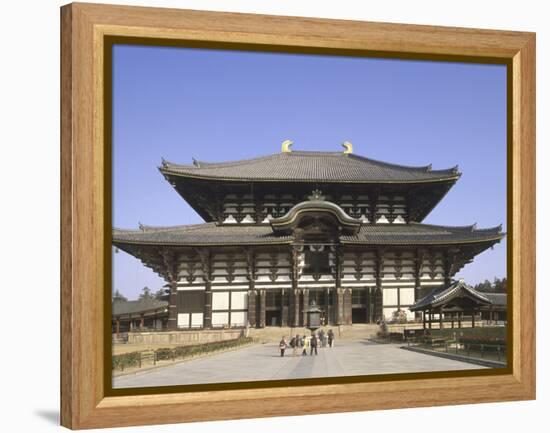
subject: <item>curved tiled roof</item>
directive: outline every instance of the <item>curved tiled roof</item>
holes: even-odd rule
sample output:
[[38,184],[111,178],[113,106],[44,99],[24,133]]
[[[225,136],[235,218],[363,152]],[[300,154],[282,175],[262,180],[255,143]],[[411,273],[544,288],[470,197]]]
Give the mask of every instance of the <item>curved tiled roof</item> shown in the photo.
[[300,219],[302,214],[315,213],[319,212],[332,214],[336,218],[343,229],[350,231],[356,234],[362,224],[361,220],[349,216],[341,207],[334,203],[320,199],[309,198],[311,200],[298,203],[294,206],[282,217],[271,219],[270,222],[274,232],[291,230],[296,220]]
[[212,222],[202,224],[168,227],[157,227],[143,226],[138,230],[127,230],[113,229],[112,240],[114,244],[120,243],[174,245],[220,245],[261,244],[288,243],[293,240],[291,236],[280,236],[274,235],[270,225],[248,225],[244,226],[228,225],[219,225]]
[[456,281],[447,288],[439,288],[434,290],[426,296],[421,299],[409,308],[412,311],[416,311],[431,307],[437,307],[445,304],[457,297],[467,297],[472,299],[477,303],[483,305],[489,305],[493,303],[485,294],[477,291],[472,287],[466,284],[462,279],[458,281]]
[[163,300],[151,299],[140,299],[131,301],[115,300],[112,304],[112,315],[121,315],[130,314],[143,313],[169,307],[168,306],[168,302]]
[[484,229],[476,229],[475,225],[469,226],[444,226],[416,223],[412,222],[408,224],[385,224],[363,225],[357,235],[351,236],[342,235],[340,239],[342,243],[375,244],[395,244],[402,245],[462,243],[489,241],[493,240],[498,241],[506,235],[501,231],[501,226]]
[[457,167],[443,170],[432,170],[431,165],[420,167],[412,167],[383,162],[353,154],[338,152],[300,151],[278,153],[256,158],[228,162],[212,163],[194,160],[193,165],[183,165],[173,163],[163,160],[160,170],[165,176],[171,176],[210,179],[266,181],[342,182],[363,183],[409,183],[433,181],[455,180],[460,176]]
[[[293,241],[293,235],[281,235],[275,234],[269,225],[218,225],[214,222],[194,225],[169,227],[157,227],[143,226],[138,230],[127,230],[113,229],[112,238],[113,244],[185,245],[240,245],[287,244]],[[408,224],[363,224],[356,235],[340,235],[340,242],[347,243],[381,245],[402,245],[443,244],[500,241],[505,235],[499,226],[487,229],[477,229],[473,226],[457,227],[431,225],[418,223]]]
[[505,293],[493,293],[481,292],[484,296],[490,300],[493,305],[498,306],[506,306],[507,304],[507,294]]

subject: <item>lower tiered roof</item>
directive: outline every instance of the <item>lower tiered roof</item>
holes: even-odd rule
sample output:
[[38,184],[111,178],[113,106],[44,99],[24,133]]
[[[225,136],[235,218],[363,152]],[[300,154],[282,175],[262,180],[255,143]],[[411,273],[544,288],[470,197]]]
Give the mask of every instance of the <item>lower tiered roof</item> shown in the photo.
[[[276,234],[270,225],[219,225],[215,222],[202,224],[167,227],[140,226],[138,230],[128,230],[114,229],[112,235],[112,241],[115,246],[121,247],[125,244],[135,244],[167,246],[210,246],[288,244],[295,242],[292,234]],[[417,223],[408,224],[366,224],[361,226],[356,234],[342,234],[339,238],[341,244],[376,245],[402,245],[407,246],[418,245],[455,244],[497,242],[501,240],[504,236],[500,226],[478,230],[475,225],[458,227],[433,225]]]

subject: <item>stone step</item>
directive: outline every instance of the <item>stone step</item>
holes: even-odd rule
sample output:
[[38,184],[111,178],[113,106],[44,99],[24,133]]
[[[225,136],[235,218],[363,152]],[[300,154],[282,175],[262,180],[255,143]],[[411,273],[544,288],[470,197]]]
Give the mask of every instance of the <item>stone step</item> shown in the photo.
[[[261,342],[268,342],[279,341],[283,336],[289,341],[294,335],[312,335],[309,329],[301,327],[266,327],[264,328],[252,328],[248,329],[248,335],[256,339]],[[332,328],[336,339],[358,339],[374,337],[379,330],[379,326],[374,324],[357,324],[353,325],[325,326],[316,330],[319,332],[322,328],[326,334]]]

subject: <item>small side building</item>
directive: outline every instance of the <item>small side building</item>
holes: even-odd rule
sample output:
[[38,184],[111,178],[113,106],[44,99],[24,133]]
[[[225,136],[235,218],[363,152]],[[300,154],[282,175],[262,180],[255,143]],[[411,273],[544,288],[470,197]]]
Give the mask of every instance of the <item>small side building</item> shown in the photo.
[[505,324],[507,320],[507,294],[501,294],[480,292],[460,279],[447,287],[443,286],[435,289],[421,299],[408,309],[413,312],[420,312],[422,315],[423,327],[432,329],[432,323],[437,323],[437,329],[448,327],[449,321],[451,329],[455,327],[461,328],[464,322],[471,323],[471,327],[475,327],[477,321],[485,321],[491,324]]
[[112,333],[118,336],[121,332],[122,333],[140,330],[153,330],[157,331],[166,329],[168,321],[168,308],[169,302],[155,299],[144,299],[128,301],[118,299],[113,301],[112,306]]

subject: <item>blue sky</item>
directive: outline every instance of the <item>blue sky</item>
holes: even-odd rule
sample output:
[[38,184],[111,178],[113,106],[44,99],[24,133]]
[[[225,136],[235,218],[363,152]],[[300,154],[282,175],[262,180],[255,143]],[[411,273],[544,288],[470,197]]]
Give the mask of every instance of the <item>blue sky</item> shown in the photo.
[[[480,228],[502,224],[506,231],[506,67],[499,65],[361,58],[116,45],[113,54],[113,226],[121,228],[136,228],[139,222],[151,225],[174,225],[200,223],[201,219],[164,179],[157,169],[162,157],[173,162],[190,163],[193,157],[206,161],[222,161],[246,158],[279,152],[281,142],[286,139],[294,140],[293,149],[339,151],[344,140],[352,141],[355,153],[376,159],[407,165],[433,165],[434,169],[451,167],[458,164],[463,176],[423,222],[446,225],[463,225],[477,223]],[[145,285],[155,290],[164,284],[163,280],[123,251],[113,255],[113,288],[134,299]],[[506,275],[506,241],[478,256],[457,275],[472,283]]]

